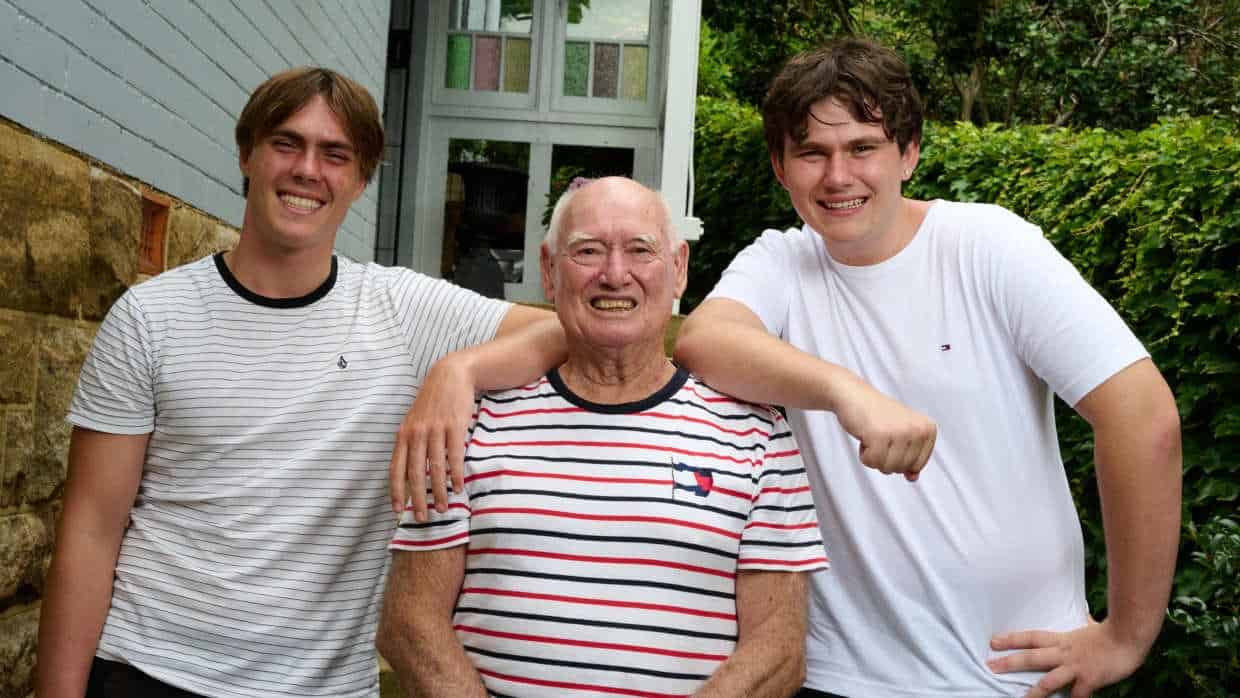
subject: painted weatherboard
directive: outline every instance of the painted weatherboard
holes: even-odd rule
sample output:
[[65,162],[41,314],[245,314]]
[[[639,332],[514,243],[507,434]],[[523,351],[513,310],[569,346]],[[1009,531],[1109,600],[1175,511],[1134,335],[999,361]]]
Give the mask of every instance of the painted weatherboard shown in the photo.
[[[382,105],[390,0],[0,0],[0,115],[152,185],[238,227],[244,210],[237,150],[233,140],[234,123],[250,92],[271,74],[292,66],[315,64],[333,68],[362,83]],[[337,239],[337,251],[360,261],[373,259],[378,176],[347,216]]]

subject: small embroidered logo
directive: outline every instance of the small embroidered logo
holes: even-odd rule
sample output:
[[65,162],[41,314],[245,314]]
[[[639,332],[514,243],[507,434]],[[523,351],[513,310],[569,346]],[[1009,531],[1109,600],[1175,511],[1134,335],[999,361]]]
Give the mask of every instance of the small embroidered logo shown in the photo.
[[939,348],[940,350],[944,352],[952,350],[951,349],[951,345],[949,344],[941,344]]
[[338,367],[343,370],[347,368],[348,363],[343,355],[341,355],[337,362]]
[[673,499],[680,492],[692,493],[698,497],[707,497],[713,489],[713,474],[709,469],[690,466],[686,464],[672,461],[673,471]]

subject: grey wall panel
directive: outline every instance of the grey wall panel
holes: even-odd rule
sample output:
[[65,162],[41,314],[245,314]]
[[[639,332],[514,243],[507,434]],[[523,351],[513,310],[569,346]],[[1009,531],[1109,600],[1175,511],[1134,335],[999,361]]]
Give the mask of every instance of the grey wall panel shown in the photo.
[[[238,226],[244,206],[233,127],[249,93],[271,74],[292,66],[314,64],[337,69],[366,86],[383,105],[389,0],[29,0],[0,0],[0,111],[2,115]],[[377,206],[377,184],[371,184],[346,218],[337,244],[341,252],[356,259],[373,259]]]

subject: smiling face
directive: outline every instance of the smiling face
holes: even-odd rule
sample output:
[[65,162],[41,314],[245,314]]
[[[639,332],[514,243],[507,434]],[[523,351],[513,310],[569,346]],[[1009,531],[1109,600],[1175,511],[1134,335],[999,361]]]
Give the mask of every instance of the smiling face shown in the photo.
[[859,265],[875,264],[896,255],[911,239],[915,232],[917,219],[901,192],[901,184],[910,177],[919,157],[919,143],[910,141],[902,154],[894,140],[886,135],[881,124],[860,122],[837,100],[829,98],[816,102],[810,111],[805,139],[800,144],[786,137],[782,160],[772,155],[772,166],[801,218],[823,237],[831,257],[846,264]]
[[340,121],[321,96],[317,96],[256,143],[250,152],[242,155],[240,169],[249,182],[242,237],[273,253],[320,250],[329,255],[338,229],[353,202],[360,196],[365,186],[354,149]]
[[595,181],[575,192],[565,211],[554,247],[544,244],[541,257],[542,280],[547,298],[552,301],[569,340],[570,352],[581,348],[616,352],[655,352],[662,357],[664,329],[672,313],[674,300],[683,293],[687,280],[688,245],[684,242],[670,243],[667,229],[669,222],[657,194],[625,178],[608,178]]

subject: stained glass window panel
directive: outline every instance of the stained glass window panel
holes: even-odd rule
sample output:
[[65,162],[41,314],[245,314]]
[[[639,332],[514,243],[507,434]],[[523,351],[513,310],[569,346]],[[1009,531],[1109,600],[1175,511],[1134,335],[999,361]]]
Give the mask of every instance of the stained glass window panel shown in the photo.
[[511,92],[527,93],[529,89],[529,79],[531,48],[531,43],[529,39],[508,38],[505,42],[504,59],[504,91]]
[[480,90],[493,91],[498,90],[499,84],[500,58],[500,38],[493,36],[476,36],[475,41],[474,90]]
[[590,58],[589,53],[590,47],[588,43],[582,42],[567,42],[565,50],[564,85],[564,96],[587,97],[587,92]]
[[613,98],[617,97],[620,46],[616,44],[598,43],[595,47],[592,96]]
[[447,67],[446,74],[446,87],[453,89],[470,89],[470,76],[472,43],[470,35],[453,34],[448,37]]
[[625,45],[623,49],[623,75],[622,95],[624,99],[645,101],[647,95],[647,78],[648,48],[644,46]]

